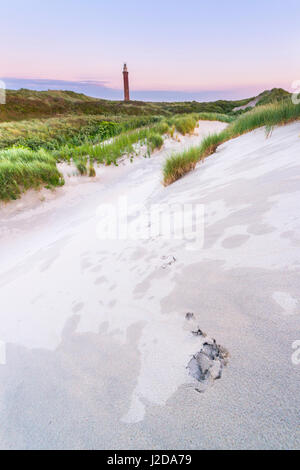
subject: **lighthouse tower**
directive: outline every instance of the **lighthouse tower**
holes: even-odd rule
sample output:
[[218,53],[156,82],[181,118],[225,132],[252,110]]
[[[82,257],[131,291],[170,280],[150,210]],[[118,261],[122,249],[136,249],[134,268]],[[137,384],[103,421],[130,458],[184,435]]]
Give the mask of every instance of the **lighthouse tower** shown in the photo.
[[124,63],[123,72],[124,90],[124,101],[128,101],[130,100],[129,89],[129,84],[128,71],[126,63]]

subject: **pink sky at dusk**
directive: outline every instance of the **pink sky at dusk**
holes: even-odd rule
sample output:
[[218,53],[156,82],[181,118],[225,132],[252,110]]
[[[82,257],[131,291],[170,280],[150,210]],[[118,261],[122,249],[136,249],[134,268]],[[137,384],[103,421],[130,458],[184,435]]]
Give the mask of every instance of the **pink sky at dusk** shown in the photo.
[[298,62],[299,29],[298,24],[300,5],[299,1],[255,0],[242,2],[235,0],[224,2],[220,0],[204,1],[188,0],[184,3],[167,0],[147,2],[113,0],[109,2],[102,0],[68,0],[61,2],[54,0],[50,2],[12,0],[1,7],[2,24],[1,37],[2,50],[0,68],[0,78],[10,77],[21,83],[22,79],[39,80],[61,80],[70,82],[93,81],[112,89],[122,89],[122,65],[124,61],[128,62],[131,89],[136,91],[149,90],[192,92],[241,89],[247,91],[278,87],[291,88],[291,83],[300,78]]

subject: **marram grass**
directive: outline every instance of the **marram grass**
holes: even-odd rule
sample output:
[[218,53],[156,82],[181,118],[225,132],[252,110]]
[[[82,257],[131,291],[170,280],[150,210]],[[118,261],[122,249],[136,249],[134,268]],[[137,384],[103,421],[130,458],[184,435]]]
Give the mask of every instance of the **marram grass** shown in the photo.
[[159,122],[162,118],[158,116],[123,116],[85,115],[71,115],[65,116],[54,117],[47,119],[33,119],[22,121],[18,121],[0,122],[0,149],[9,148],[13,146],[24,146],[33,150],[38,150],[40,147],[50,151],[59,150],[63,145],[74,146],[78,146],[88,142],[95,144],[129,130],[133,130],[141,127]]
[[0,200],[5,200],[16,199],[21,196],[22,192],[28,189],[33,188],[37,189],[42,185],[51,187],[63,185],[64,181],[56,166],[56,161],[52,156],[43,150],[35,151],[19,148],[14,148],[0,152]]
[[163,168],[163,181],[164,185],[169,185],[187,173],[195,168],[197,162],[214,153],[219,145],[231,139],[253,130],[257,128],[265,126],[269,129],[277,125],[282,125],[300,119],[300,104],[295,105],[289,100],[281,102],[257,107],[241,116],[229,124],[228,127],[219,133],[210,135],[203,139],[200,145],[192,148],[187,151],[176,154],[167,159]]
[[147,138],[147,143],[150,151],[152,152],[157,149],[160,149],[162,146],[164,141],[162,136],[158,133],[153,132],[149,134]]
[[[86,141],[82,144],[76,146],[66,142],[66,138],[62,138],[60,148],[52,151],[34,148],[32,149],[19,146],[4,150],[0,150],[0,200],[16,199],[26,190],[30,188],[37,188],[44,186],[54,187],[65,183],[56,166],[57,161],[66,160],[73,161],[79,173],[83,175],[95,176],[94,162],[107,164],[117,164],[119,158],[126,154],[132,157],[136,152],[135,144],[139,143],[146,146],[148,155],[155,150],[161,148],[163,144],[163,135],[168,134],[173,136],[175,129],[183,134],[193,132],[199,119],[215,119],[227,122],[229,116],[213,113],[193,113],[189,115],[181,115],[163,119],[159,117],[148,116],[128,119],[124,120],[119,123],[105,121],[93,123],[93,127],[87,132],[84,127]],[[179,165],[179,161],[168,164],[172,173],[172,165],[178,169],[174,172],[176,178],[182,176],[182,168],[188,168],[182,163],[189,159],[187,151]],[[197,154],[195,154],[188,165],[191,170],[197,160]],[[28,142],[35,138],[35,128],[28,133]],[[97,133],[91,138],[93,132],[97,124]],[[102,143],[104,138],[112,138]],[[80,142],[79,138],[71,142]],[[33,147],[37,147],[36,140]],[[43,125],[47,126],[47,120]],[[38,125],[35,121],[34,126]]]
[[179,117],[174,120],[174,124],[177,131],[183,135],[193,132],[197,124],[197,118],[192,115],[190,116]]
[[226,114],[209,112],[198,113],[198,120],[215,121],[217,121],[229,123],[233,122],[235,119],[235,117],[234,116],[230,116]]
[[162,146],[163,140],[161,136],[169,131],[169,127],[165,120],[156,124],[131,131],[124,132],[108,141],[94,145],[91,143],[87,143],[77,147],[64,146],[54,154],[58,160],[72,160],[77,161],[84,157],[88,156],[91,161],[95,161],[98,163],[103,163],[107,165],[114,164],[116,165],[119,158],[121,158],[124,154],[131,156],[135,154],[135,144],[140,143],[147,145],[151,151]]

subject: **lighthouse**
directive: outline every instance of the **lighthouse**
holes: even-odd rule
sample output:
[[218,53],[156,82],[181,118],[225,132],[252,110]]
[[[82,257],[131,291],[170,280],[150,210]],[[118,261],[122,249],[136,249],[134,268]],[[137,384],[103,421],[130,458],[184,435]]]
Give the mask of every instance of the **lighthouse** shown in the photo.
[[129,83],[128,72],[127,65],[128,64],[124,63],[123,72],[124,91],[124,100],[125,102],[130,100],[129,89]]

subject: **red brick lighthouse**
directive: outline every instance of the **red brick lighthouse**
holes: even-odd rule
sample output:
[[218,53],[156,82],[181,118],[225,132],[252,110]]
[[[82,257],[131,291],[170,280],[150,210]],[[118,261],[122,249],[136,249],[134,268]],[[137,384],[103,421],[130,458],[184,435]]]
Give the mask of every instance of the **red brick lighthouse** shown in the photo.
[[128,101],[130,100],[129,89],[129,84],[128,71],[126,63],[125,63],[123,68],[123,72],[124,90],[124,101]]

